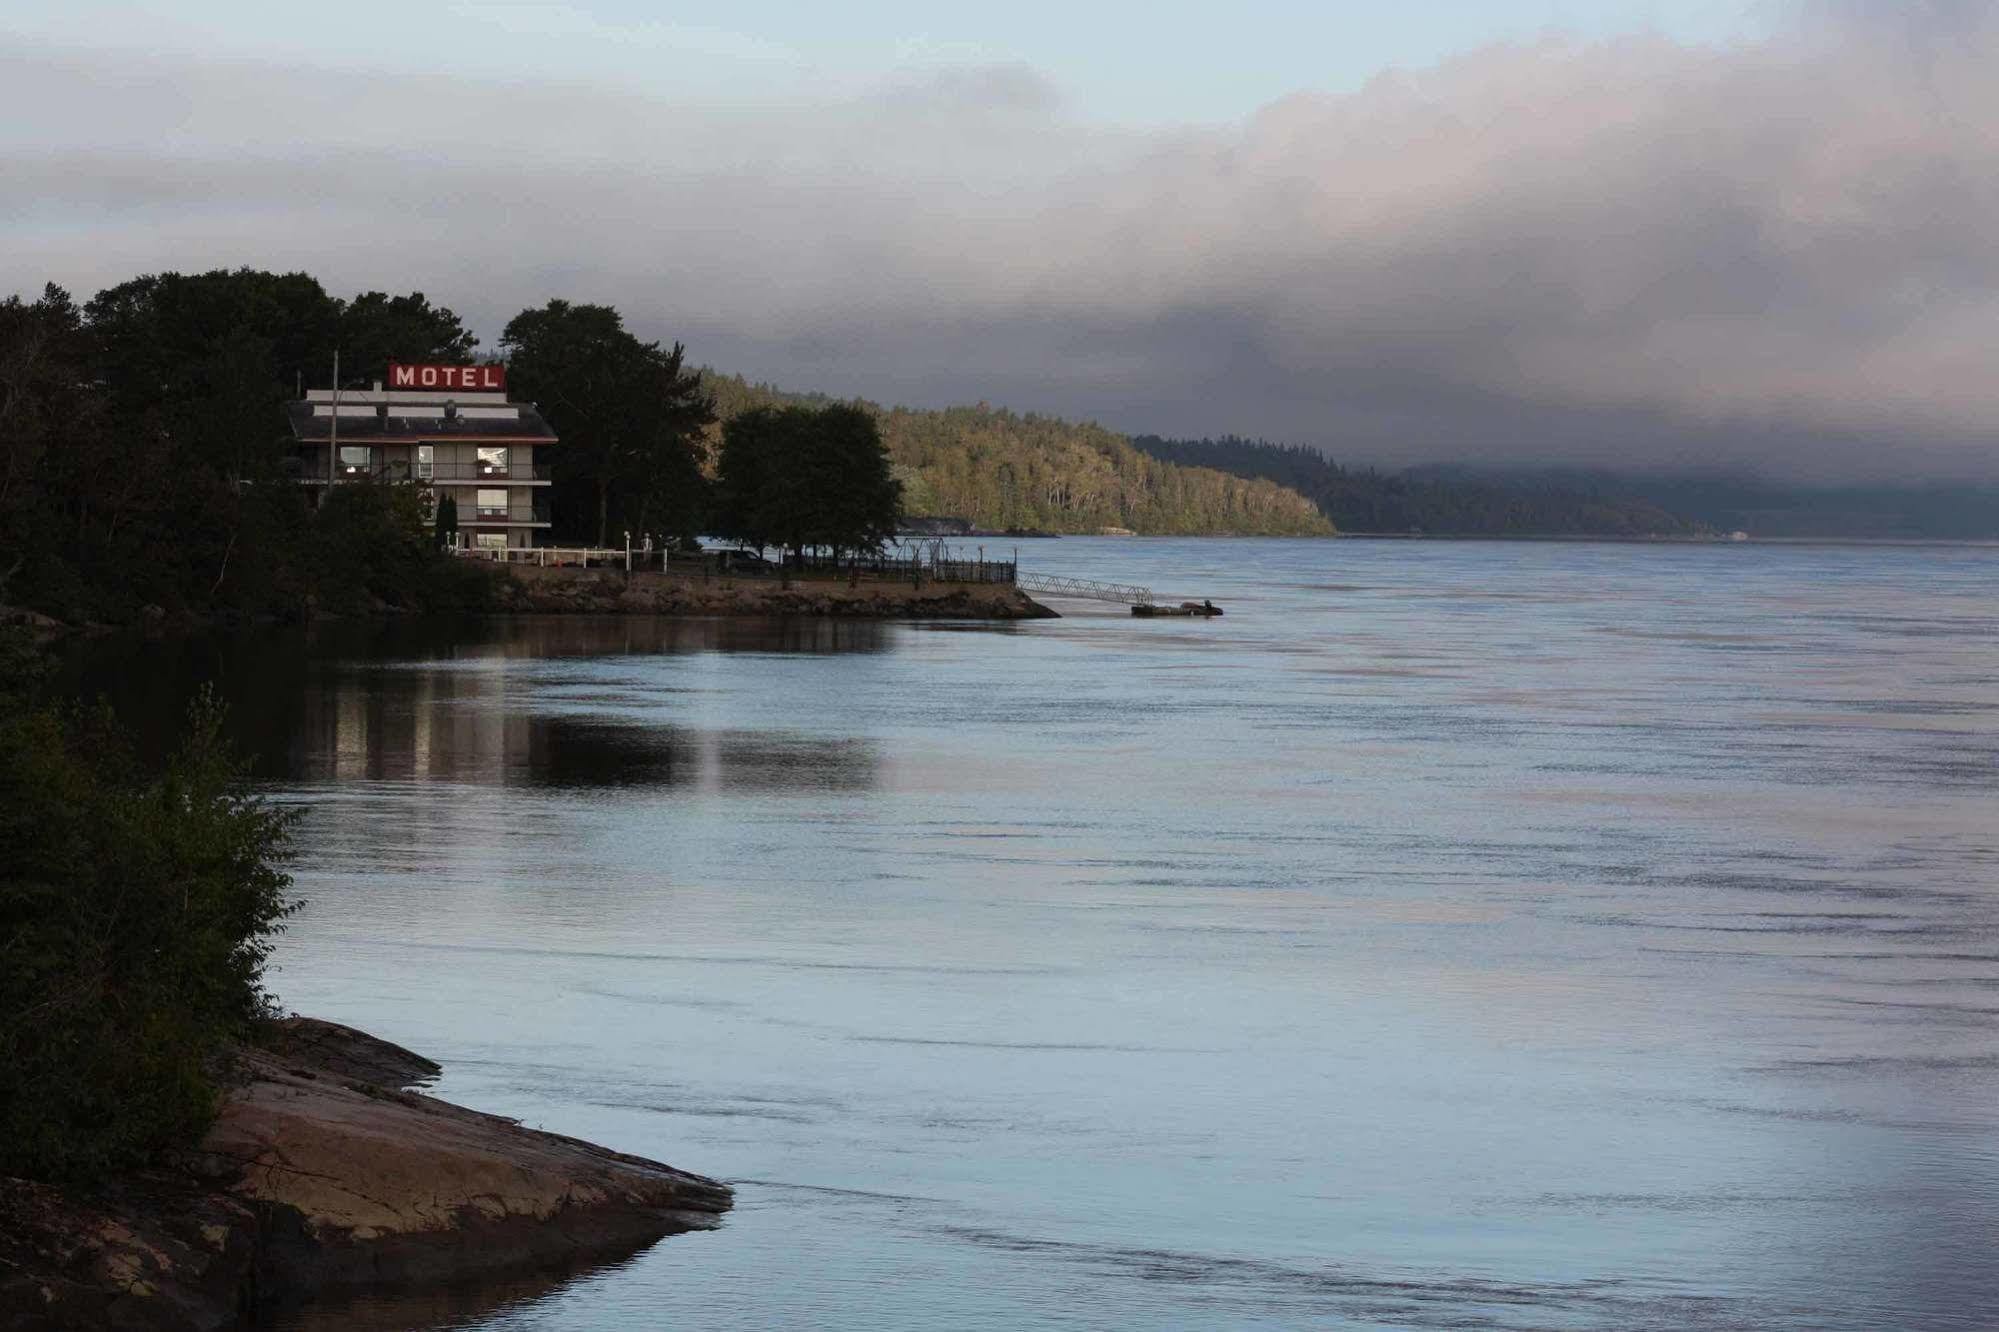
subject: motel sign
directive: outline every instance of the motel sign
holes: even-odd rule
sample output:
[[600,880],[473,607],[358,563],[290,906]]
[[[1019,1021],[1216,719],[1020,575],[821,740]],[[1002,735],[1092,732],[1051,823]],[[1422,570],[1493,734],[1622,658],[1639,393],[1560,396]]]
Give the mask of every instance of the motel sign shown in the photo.
[[403,364],[390,363],[388,385],[390,389],[417,390],[440,389],[501,392],[505,390],[505,367],[498,364],[468,365]]

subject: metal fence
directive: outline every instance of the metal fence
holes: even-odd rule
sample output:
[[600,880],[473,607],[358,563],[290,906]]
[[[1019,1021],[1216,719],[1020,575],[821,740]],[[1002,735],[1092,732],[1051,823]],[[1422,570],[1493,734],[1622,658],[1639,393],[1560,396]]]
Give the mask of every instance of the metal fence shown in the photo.
[[1017,562],[960,557],[939,549],[906,556],[833,556],[824,554],[788,555],[781,561],[766,560],[750,552],[724,549],[685,554],[641,547],[600,548],[543,546],[498,548],[465,546],[453,550],[456,555],[504,563],[546,566],[612,567],[630,570],[652,570],[686,576],[819,581],[888,581],[1013,584],[1018,574]]
[[1017,576],[1017,583],[1024,591],[1047,595],[1138,605],[1152,602],[1155,598],[1150,588],[1141,585],[1121,584],[1046,574],[1024,573]]
[[787,554],[775,570],[792,576],[834,578],[863,578],[894,581],[918,579],[962,583],[1014,583],[1017,573],[1016,562],[970,558],[939,551],[928,551],[904,556],[880,555],[835,556],[826,554]]

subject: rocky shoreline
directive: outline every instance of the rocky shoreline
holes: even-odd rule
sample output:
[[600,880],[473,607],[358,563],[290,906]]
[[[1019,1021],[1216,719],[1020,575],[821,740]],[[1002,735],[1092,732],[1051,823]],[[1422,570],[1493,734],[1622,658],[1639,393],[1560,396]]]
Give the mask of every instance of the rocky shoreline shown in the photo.
[[644,571],[515,565],[506,568],[498,608],[509,613],[593,613],[695,616],[718,615],[788,615],[874,618],[997,619],[1057,618],[1057,614],[1010,584],[812,580],[784,580],[774,577],[707,577]]
[[[1060,617],[1010,584],[924,583],[920,585],[871,581],[853,584],[824,580],[784,581],[774,577],[704,577],[644,571],[520,565],[494,571],[495,588],[491,613],[507,615],[623,614],[691,617],[740,616],[881,619],[1015,620]],[[105,635],[133,629],[150,634],[185,632],[216,627],[216,621],[192,615],[173,615],[157,606],[142,607],[135,624],[68,623],[22,607],[0,605],[0,628],[20,629],[33,644],[45,645],[67,637]],[[378,600],[370,613],[389,620],[411,612]],[[308,607],[305,621],[354,618]],[[253,623],[276,624],[280,621],[266,617]]]
[[715,1180],[457,1106],[410,1090],[437,1075],[438,1066],[409,1051],[337,1024],[297,1017],[274,1025],[267,1040],[237,1052],[235,1081],[201,1144],[170,1163],[85,1190],[0,1178],[0,1325],[59,1329],[204,1330],[244,1326],[262,1310],[360,1290],[415,1287],[514,1277],[635,1250],[665,1235],[715,1227],[732,1202],[732,1190]]

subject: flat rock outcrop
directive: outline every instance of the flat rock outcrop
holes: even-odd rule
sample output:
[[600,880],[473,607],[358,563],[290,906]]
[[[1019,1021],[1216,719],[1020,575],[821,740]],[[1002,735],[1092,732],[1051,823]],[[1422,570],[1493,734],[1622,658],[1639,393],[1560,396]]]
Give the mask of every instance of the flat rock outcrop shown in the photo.
[[406,1090],[438,1070],[420,1056],[339,1025],[296,1018],[279,1026],[266,1046],[241,1052],[239,1077],[205,1139],[179,1163],[84,1191],[63,1191],[23,1181],[0,1179],[0,1325],[50,1328],[198,1329],[234,1327],[255,1308],[355,1290],[510,1277],[634,1249],[667,1234],[715,1226],[732,1201],[728,1186],[657,1162],[537,1130]]

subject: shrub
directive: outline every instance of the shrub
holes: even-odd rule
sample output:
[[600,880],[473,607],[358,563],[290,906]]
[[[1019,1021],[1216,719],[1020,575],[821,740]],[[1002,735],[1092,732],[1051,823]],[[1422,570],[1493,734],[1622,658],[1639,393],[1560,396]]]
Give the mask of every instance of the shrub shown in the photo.
[[262,980],[271,941],[292,909],[283,863],[295,814],[271,808],[245,791],[242,766],[221,736],[222,707],[205,693],[192,707],[185,739],[162,774],[142,773],[109,712],[0,704],[0,944],[0,1174],[63,1179],[135,1164],[197,1138],[214,1112],[219,1061],[228,1044],[274,1008]]
[[310,580],[322,608],[343,613],[367,613],[386,605],[410,611],[476,613],[490,609],[495,602],[497,570],[489,564],[461,559],[441,549],[425,522],[421,490],[411,483],[350,483],[335,487],[312,517]]

